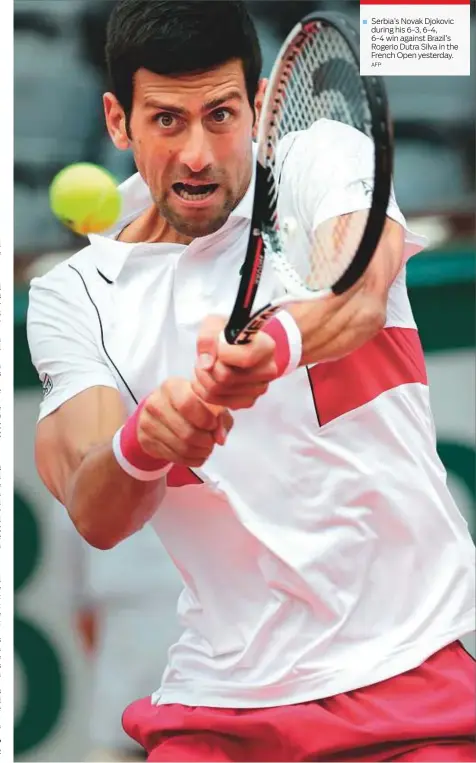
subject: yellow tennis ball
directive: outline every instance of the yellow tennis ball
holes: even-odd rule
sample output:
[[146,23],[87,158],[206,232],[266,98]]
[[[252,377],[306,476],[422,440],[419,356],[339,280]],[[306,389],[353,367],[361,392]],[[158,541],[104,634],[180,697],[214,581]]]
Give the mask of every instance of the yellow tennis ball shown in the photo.
[[108,171],[96,165],[88,163],[76,163],[65,168],[56,175],[51,184],[49,194],[51,209],[57,218],[76,233],[84,235],[91,233],[99,233],[108,229],[118,220],[121,210],[121,197],[114,178]]

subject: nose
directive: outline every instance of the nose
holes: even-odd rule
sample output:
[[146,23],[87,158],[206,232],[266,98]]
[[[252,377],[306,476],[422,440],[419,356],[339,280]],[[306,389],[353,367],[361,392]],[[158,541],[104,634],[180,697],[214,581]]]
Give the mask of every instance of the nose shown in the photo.
[[197,173],[201,171],[206,167],[212,164],[212,157],[207,135],[201,124],[193,126],[188,133],[186,141],[180,154],[180,159],[182,163],[186,165],[191,172]]

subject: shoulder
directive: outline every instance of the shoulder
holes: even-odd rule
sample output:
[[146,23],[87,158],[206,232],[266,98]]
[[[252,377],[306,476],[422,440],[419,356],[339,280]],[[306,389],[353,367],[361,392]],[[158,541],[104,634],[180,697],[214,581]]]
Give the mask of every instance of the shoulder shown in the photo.
[[90,302],[85,286],[86,278],[95,271],[94,260],[92,254],[92,245],[88,246],[59,263],[44,275],[32,279],[30,283],[27,319],[28,324],[38,320],[59,320],[63,319],[69,315],[77,321],[90,312]]
[[43,275],[32,279],[30,283],[30,294],[39,291],[56,291],[66,288],[74,290],[79,279],[76,271],[92,271],[94,268],[92,253],[92,247],[89,243],[89,245],[70,256],[56,265]]
[[364,133],[344,123],[327,119],[319,119],[306,130],[290,132],[284,136],[279,145],[277,159],[278,166],[285,162],[291,172],[294,167],[308,168],[317,161],[322,168],[331,167],[343,157],[359,155],[362,151],[371,148],[371,141]]

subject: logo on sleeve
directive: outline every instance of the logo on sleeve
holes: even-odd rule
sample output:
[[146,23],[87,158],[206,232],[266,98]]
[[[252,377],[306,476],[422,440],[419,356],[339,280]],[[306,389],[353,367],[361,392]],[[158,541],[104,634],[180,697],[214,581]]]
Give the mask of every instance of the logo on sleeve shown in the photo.
[[42,384],[43,396],[46,397],[51,391],[53,387],[53,383],[50,377],[45,373],[40,376],[40,380]]
[[369,181],[361,180],[365,196],[371,196],[373,192],[373,187],[372,183],[368,182]]

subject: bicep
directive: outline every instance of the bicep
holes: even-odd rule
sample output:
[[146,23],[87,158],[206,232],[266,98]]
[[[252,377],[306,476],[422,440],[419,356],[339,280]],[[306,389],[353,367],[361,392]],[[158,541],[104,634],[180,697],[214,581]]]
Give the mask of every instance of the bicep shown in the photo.
[[35,445],[35,456],[38,471],[43,482],[50,491],[61,503],[65,504],[70,482],[85,456],[94,447],[111,441],[114,434],[123,423],[126,417],[126,412],[118,391],[107,387],[98,386],[85,390],[66,402],[53,412],[40,420],[37,426]]

